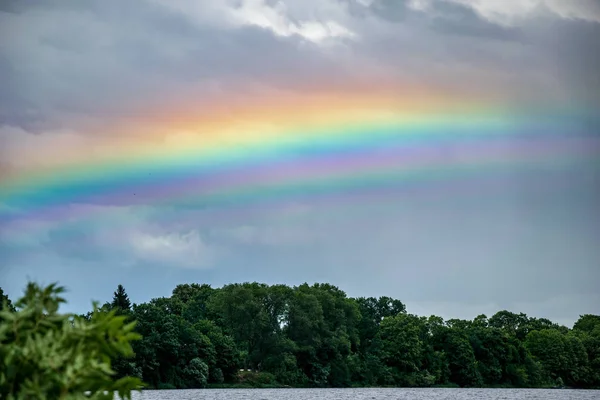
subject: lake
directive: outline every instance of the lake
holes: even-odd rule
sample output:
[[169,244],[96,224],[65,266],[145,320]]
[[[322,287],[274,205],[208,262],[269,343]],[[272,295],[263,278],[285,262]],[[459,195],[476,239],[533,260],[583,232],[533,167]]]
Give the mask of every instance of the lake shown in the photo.
[[381,388],[366,389],[358,389],[215,389],[193,390],[166,390],[146,391],[134,394],[133,400],[225,400],[317,400],[390,400],[394,399],[419,400],[518,400],[524,399],[531,400],[577,400],[600,399],[600,390],[590,391],[576,390],[508,389],[406,389]]

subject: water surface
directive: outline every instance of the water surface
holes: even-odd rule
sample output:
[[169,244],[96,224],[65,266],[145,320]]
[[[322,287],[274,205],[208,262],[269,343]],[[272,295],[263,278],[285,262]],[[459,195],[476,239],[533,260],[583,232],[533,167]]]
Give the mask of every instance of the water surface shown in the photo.
[[583,400],[600,399],[600,391],[523,389],[391,389],[383,388],[365,389],[358,389],[215,389],[193,390],[168,390],[146,391],[134,394],[133,400],[259,400],[380,400],[435,400],[519,400],[523,399],[532,400]]

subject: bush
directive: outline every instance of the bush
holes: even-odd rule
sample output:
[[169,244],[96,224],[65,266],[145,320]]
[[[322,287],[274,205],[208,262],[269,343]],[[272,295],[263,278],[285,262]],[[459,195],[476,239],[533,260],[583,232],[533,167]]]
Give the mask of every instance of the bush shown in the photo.
[[238,377],[239,383],[247,385],[254,387],[276,386],[277,384],[276,380],[274,375],[269,373],[264,372],[248,371],[240,371]]
[[209,373],[209,377],[211,382],[215,383],[220,384],[224,382],[224,376],[223,371],[219,368],[213,368]]
[[73,315],[58,313],[59,305],[65,301],[60,296],[64,289],[55,285],[43,288],[31,283],[27,286],[24,297],[15,302],[16,311],[0,310],[0,398],[9,400],[34,399],[113,399],[115,391],[123,398],[131,398],[131,391],[142,387],[139,378],[126,377],[115,381],[110,359],[118,355],[129,356],[133,353],[130,342],[140,337],[133,331],[135,323],[125,324],[124,317],[115,316],[114,312],[97,312],[96,304],[90,321]]
[[162,382],[157,385],[157,389],[162,390],[173,390],[178,388],[174,385],[169,383],[164,383]]
[[195,358],[190,361],[189,365],[184,368],[183,373],[186,379],[186,384],[188,388],[202,388],[206,386],[208,380],[209,370],[208,366],[199,358]]

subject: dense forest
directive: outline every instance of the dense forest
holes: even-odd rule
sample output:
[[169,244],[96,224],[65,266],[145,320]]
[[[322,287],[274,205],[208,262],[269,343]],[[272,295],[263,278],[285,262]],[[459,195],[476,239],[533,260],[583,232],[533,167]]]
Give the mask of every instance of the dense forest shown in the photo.
[[[113,311],[131,321],[137,321],[135,329],[142,337],[133,343],[134,354],[131,358],[115,357],[113,367],[119,376],[136,376],[154,388],[179,388],[233,386],[347,387],[352,386],[438,386],[549,387],[562,386],[587,388],[600,386],[600,316],[582,315],[571,329],[541,318],[501,311],[490,317],[481,314],[473,320],[443,319],[437,316],[423,317],[408,313],[401,301],[387,297],[373,298],[350,298],[340,289],[329,284],[301,285],[297,287],[244,283],[215,288],[208,285],[186,284],[177,286],[169,298],[156,298],[147,303],[132,305],[124,288],[120,284],[111,301],[104,304],[99,312]],[[92,320],[91,312],[81,318]]]

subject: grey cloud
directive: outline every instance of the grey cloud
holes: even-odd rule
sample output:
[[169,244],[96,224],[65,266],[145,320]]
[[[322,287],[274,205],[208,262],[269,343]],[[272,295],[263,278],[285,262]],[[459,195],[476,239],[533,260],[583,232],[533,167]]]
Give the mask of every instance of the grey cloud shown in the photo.
[[[411,9],[403,3],[391,3],[373,2],[373,8],[374,15],[379,15],[382,21],[392,21],[383,33],[365,33],[361,51],[375,59],[382,60],[383,65],[395,66],[399,79],[409,77],[415,81],[431,83],[435,86],[453,91],[473,92],[483,96],[487,93],[500,93],[509,98],[536,102],[541,98],[556,100],[563,103],[582,103],[590,107],[600,107],[598,84],[600,65],[600,42],[594,39],[598,34],[600,23],[577,19],[563,18],[552,12],[528,14],[519,25],[509,26],[485,18],[466,5],[444,1],[435,1],[424,11]],[[392,15],[397,8],[402,15],[402,20],[389,19],[386,15]]]
[[509,28],[490,21],[477,14],[474,9],[466,5],[444,1],[430,2],[425,10],[416,9],[410,6],[408,1],[382,0],[375,0],[367,7],[371,13],[383,19],[396,23],[404,23],[416,25],[444,34],[474,36],[479,38],[509,40],[518,40],[520,37],[518,28]]
[[[89,297],[105,299],[117,283],[124,283],[135,302],[168,294],[177,283],[195,281],[216,284],[249,280],[294,284],[328,280],[354,295],[392,295],[408,303],[411,312],[440,313],[450,316],[495,311],[496,306],[572,322],[579,312],[599,313],[595,283],[599,281],[599,167],[592,163],[587,168],[546,165],[527,171],[507,167],[490,179],[457,180],[430,185],[402,186],[383,194],[354,192],[337,197],[303,198],[301,206],[258,205],[250,211],[217,210],[191,203],[183,207],[143,208],[105,211],[115,219],[77,220],[64,226],[0,230],[1,282],[8,282],[13,298],[28,274],[49,281],[59,278],[72,289],[80,311],[87,309]],[[600,88],[598,82],[600,24],[578,18],[561,18],[553,11],[533,13],[517,26],[505,27],[461,5],[435,1],[428,11],[411,10],[404,2],[376,1],[370,8],[351,2],[334,16],[358,38],[324,49],[295,36],[283,37],[258,26],[226,27],[198,22],[190,15],[150,2],[44,2],[11,0],[0,2],[0,123],[35,131],[88,123],[96,128],[101,119],[135,118],[135,114],[186,99],[196,99],[199,109],[219,93],[248,98],[271,88],[310,91],[323,82],[342,86],[348,82],[370,84],[375,71],[390,82],[415,82],[456,93],[505,94],[508,99],[562,99],[598,108]],[[151,260],[139,256],[131,246],[132,233],[147,246],[158,243],[158,252],[168,248],[215,252],[201,270],[168,267],[182,261],[176,257]],[[311,15],[307,1],[289,6],[290,20],[298,22]],[[568,129],[597,135],[600,121],[592,118]],[[454,148],[439,148],[441,157],[460,157],[464,148],[459,144]],[[0,159],[0,174],[15,167]],[[145,275],[144,285],[139,285],[140,270]],[[482,308],[467,308],[476,301]],[[38,234],[17,236],[30,230]]]
[[[0,230],[0,253],[7,265],[18,265],[31,259],[31,254],[40,254],[70,263],[86,263],[124,267],[141,267],[199,269],[211,268],[222,254],[224,249],[212,240],[206,232],[201,233],[200,228],[206,224],[202,218],[193,218],[194,213],[184,209],[169,213],[159,208],[145,207],[129,207],[82,205],[71,205],[72,212],[78,217],[72,217],[59,224],[49,222],[21,222]],[[169,217],[170,223],[162,223],[161,218]]]
[[[267,29],[254,26],[228,26],[194,20],[193,16],[155,2],[6,2],[0,16],[0,82],[4,89],[0,95],[0,124],[16,125],[33,132],[60,127],[94,126],[120,118],[129,119],[168,104],[193,100],[201,108],[220,95],[253,97],[254,92],[269,89],[309,91],[324,85],[343,86],[348,82],[368,84],[374,75],[364,72],[375,68],[383,79],[434,86],[442,90],[487,93],[504,93],[515,98],[572,98],[597,103],[599,62],[597,37],[600,24],[574,19],[561,19],[555,13],[533,14],[519,27],[507,27],[486,19],[467,6],[446,1],[432,2],[429,9],[421,11],[408,7],[405,1],[376,0],[368,8],[354,1],[345,2],[347,7],[328,7],[329,3],[319,3],[319,9],[332,10],[339,23],[357,34],[357,40],[326,50],[295,36],[281,37]],[[311,3],[302,6],[291,1],[288,5],[289,19],[297,22],[315,13],[323,21],[327,15],[309,10]]]
[[557,82],[575,91],[592,105],[600,108],[600,57],[600,41],[596,38],[600,37],[600,22],[595,22],[567,19],[542,19],[532,22],[529,32],[532,41],[538,43],[543,50],[542,55],[550,67],[555,71]]
[[376,15],[387,20],[395,22],[399,22],[404,20],[414,11],[410,9],[408,5],[408,1],[382,0],[376,0],[371,3],[368,8]]
[[4,40],[0,42],[5,56],[0,61],[3,87],[7,87],[0,98],[0,123],[22,126],[26,129],[54,127],[78,119],[93,119],[95,123],[107,117],[126,118],[177,100],[177,96],[192,97],[200,102],[209,100],[206,95],[216,83],[220,91],[232,93],[243,89],[243,84],[254,82],[276,87],[290,88],[288,76],[295,75],[294,87],[301,80],[310,86],[315,77],[323,79],[316,71],[326,73],[333,79],[341,79],[338,68],[309,45],[299,47],[297,39],[276,37],[268,30],[251,26],[232,29],[198,26],[187,16],[150,3],[92,2],[74,7],[19,6],[19,13],[0,13],[5,28],[0,28]]
[[0,92],[0,124],[4,123],[9,125],[22,127],[26,129],[33,129],[41,123],[43,119],[39,112],[34,109],[30,98],[28,99],[20,92],[18,82],[14,79],[18,73],[16,67],[12,65],[7,57],[0,54],[0,85],[2,89]]
[[[449,183],[428,188],[408,188],[380,196],[356,194],[345,196],[343,202],[312,204],[312,208],[295,223],[285,222],[285,226],[299,235],[312,231],[319,240],[301,243],[297,247],[279,246],[243,249],[244,260],[231,260],[230,265],[239,265],[235,273],[242,280],[251,279],[294,282],[321,280],[335,282],[353,295],[388,294],[410,302],[432,302],[496,304],[500,307],[511,307],[523,302],[538,303],[551,301],[559,296],[593,295],[596,291],[595,283],[600,277],[597,267],[600,254],[594,243],[600,235],[598,216],[592,210],[600,198],[597,188],[591,185],[593,177],[583,170],[545,172],[541,169],[536,172],[507,172],[493,179]],[[274,222],[254,222],[255,230],[267,232]],[[231,269],[217,273],[225,279],[231,275]],[[535,315],[535,308],[533,304],[529,310]]]
[[471,8],[464,5],[441,1],[432,3],[432,10],[433,16],[429,24],[431,28],[444,34],[455,34],[471,36],[475,36],[479,38],[484,38],[504,40],[513,40],[517,41],[523,39],[519,29],[514,27],[507,27],[496,24],[485,19],[480,16]]
[[54,229],[48,232],[47,238],[43,244],[48,248],[51,249],[61,257],[74,259],[93,260],[106,259],[106,256],[114,256],[114,247],[107,252],[99,244],[95,239],[92,232],[88,229],[84,229],[73,227],[64,227],[60,229]]
[[[24,237],[20,245],[5,242],[0,251],[7,263],[1,274],[2,281],[22,287],[24,276],[17,271],[25,271],[40,279],[53,279],[58,276],[71,287],[82,311],[87,307],[89,296],[104,299],[117,283],[122,283],[138,296],[134,301],[144,301],[151,297],[168,293],[177,283],[195,281],[219,285],[233,281],[258,281],[293,284],[320,281],[333,282],[353,296],[388,295],[404,300],[413,312],[465,318],[506,308],[572,323],[580,312],[599,313],[600,309],[588,302],[597,295],[599,248],[595,245],[600,234],[600,218],[595,211],[600,201],[598,169],[574,168],[556,168],[546,165],[528,170],[507,168],[485,179],[463,178],[434,184],[412,185],[399,183],[396,189],[384,193],[354,192],[339,196],[306,199],[302,203],[273,205],[226,212],[169,208],[134,212],[116,207],[90,220],[83,219],[59,228],[41,229],[39,239]],[[196,232],[204,245],[221,250],[212,269],[207,269],[199,257],[193,270],[188,252],[184,254],[191,264],[177,267],[178,258],[139,259],[128,245],[127,238],[132,230],[148,237],[165,238]],[[93,278],[97,288],[87,293],[85,281],[70,274]],[[135,281],[144,273],[144,286]]]

